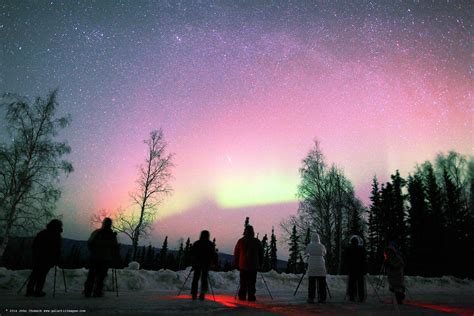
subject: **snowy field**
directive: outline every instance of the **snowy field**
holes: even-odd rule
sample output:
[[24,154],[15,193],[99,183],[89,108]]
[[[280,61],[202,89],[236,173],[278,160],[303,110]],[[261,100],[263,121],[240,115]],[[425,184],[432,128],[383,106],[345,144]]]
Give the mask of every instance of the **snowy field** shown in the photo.
[[64,269],[66,279],[67,291],[65,293],[62,270],[58,268],[56,279],[56,297],[52,298],[54,278],[53,268],[48,275],[45,287],[46,297],[40,298],[29,298],[24,296],[25,288],[20,295],[17,292],[29,276],[30,270],[11,271],[0,267],[0,315],[27,314],[91,314],[126,315],[212,314],[281,315],[398,315],[444,315],[453,314],[474,316],[474,281],[457,279],[452,277],[433,278],[407,277],[406,284],[408,289],[406,304],[398,307],[392,304],[391,297],[385,281],[376,295],[373,288],[380,278],[373,276],[368,277],[367,283],[368,299],[366,303],[351,303],[345,298],[346,276],[327,276],[331,296],[326,304],[306,304],[307,287],[306,278],[302,283],[296,296],[292,296],[301,275],[279,274],[272,271],[262,274],[272,294],[272,300],[259,274],[257,286],[257,302],[253,303],[235,301],[238,282],[238,272],[210,272],[210,278],[214,296],[209,292],[206,302],[192,301],[189,297],[191,278],[189,278],[181,295],[177,295],[190,270],[176,272],[167,270],[155,271],[125,269],[117,270],[118,286],[118,293],[114,291],[110,270],[106,281],[104,298],[84,298],[81,294],[87,273],[87,269]]

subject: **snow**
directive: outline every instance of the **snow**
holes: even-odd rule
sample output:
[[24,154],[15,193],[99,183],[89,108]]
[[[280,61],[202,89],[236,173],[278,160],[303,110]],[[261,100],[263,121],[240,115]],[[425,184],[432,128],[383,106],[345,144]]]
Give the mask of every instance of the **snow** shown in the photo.
[[[117,270],[118,286],[118,293],[114,293],[110,270],[105,283],[105,298],[86,298],[81,294],[88,269],[64,269],[68,292],[64,291],[63,270],[58,268],[56,272],[56,294],[53,298],[54,268],[49,271],[44,290],[48,294],[43,298],[24,297],[25,288],[21,294],[16,293],[30,275],[31,270],[20,270],[14,271],[0,268],[0,310],[3,315],[31,313],[38,314],[52,313],[64,315],[73,313],[97,315],[202,315],[207,314],[280,315],[305,315],[318,313],[326,315],[398,315],[385,282],[375,294],[372,285],[378,281],[378,276],[369,276],[367,285],[368,299],[363,303],[352,303],[348,301],[345,292],[347,277],[329,275],[327,279],[331,294],[326,304],[306,304],[307,278],[303,281],[296,296],[292,295],[302,275],[279,273],[272,271],[259,274],[257,285],[257,302],[243,302],[235,299],[239,278],[239,271],[221,272],[210,272],[211,290],[204,302],[191,300],[189,295],[192,276],[189,277],[181,295],[177,295],[190,272],[190,268],[176,272],[168,270],[152,271],[138,270],[136,264],[121,270]],[[408,290],[406,304],[399,307],[400,315],[446,315],[446,312],[470,316],[474,314],[474,281],[455,278],[447,276],[439,278],[405,277]],[[273,296],[271,298],[262,280],[262,274]]]
[[[117,269],[117,275],[119,291],[162,291],[179,290],[190,272],[190,267],[181,271],[162,270],[156,271],[138,270],[136,265],[131,263],[126,269]],[[445,290],[461,291],[465,290],[474,291],[474,280],[461,279],[450,276],[446,276],[435,278],[427,278],[416,276],[405,276],[406,286],[410,292],[447,291]],[[257,290],[262,293],[267,292],[262,277],[263,276],[268,286],[275,291],[287,291],[293,293],[302,275],[271,272],[259,273],[257,281]],[[235,270],[227,272],[210,272],[210,281],[214,291],[235,292],[238,286],[239,272]],[[0,267],[0,290],[18,290],[29,276],[31,270],[10,270]],[[86,268],[80,269],[64,269],[68,290],[81,291],[88,272]],[[335,275],[327,275],[327,282],[331,291],[338,292],[345,292],[347,280],[347,276]],[[56,285],[60,290],[64,285],[62,271],[59,267],[56,272]],[[367,286],[369,291],[380,280],[380,276],[368,276]],[[54,280],[54,269],[51,269],[47,277],[45,288],[52,288]],[[105,291],[113,291],[111,273],[109,269],[109,275],[106,279]],[[189,293],[192,276],[186,282],[185,291]],[[306,277],[300,287],[300,291],[306,291],[307,283]],[[385,281],[385,276],[381,279]]]

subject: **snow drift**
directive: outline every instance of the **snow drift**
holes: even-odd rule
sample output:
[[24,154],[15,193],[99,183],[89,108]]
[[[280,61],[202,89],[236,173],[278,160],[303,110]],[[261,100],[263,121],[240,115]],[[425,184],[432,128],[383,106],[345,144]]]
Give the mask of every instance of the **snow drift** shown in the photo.
[[[118,269],[117,274],[119,291],[179,291],[190,271],[190,267],[181,271],[162,270],[158,271],[137,270],[132,268]],[[427,278],[416,276],[406,276],[406,285],[410,292],[424,291],[422,292],[453,290],[459,291],[466,290],[472,291],[474,287],[474,281],[447,276],[436,278]],[[262,274],[270,289],[277,291],[287,291],[293,293],[302,275],[280,273],[270,271],[258,275],[257,284],[258,291],[266,291],[262,276]],[[227,292],[234,293],[238,288],[239,272],[235,270],[227,272],[210,272],[210,282],[215,292]],[[15,291],[21,287],[30,275],[31,270],[8,270],[2,267],[0,271],[0,290]],[[81,292],[88,273],[86,268],[80,269],[64,269],[68,292]],[[336,292],[344,292],[346,288],[347,276],[335,275],[328,275],[327,280],[330,290]],[[63,280],[62,269],[57,268],[56,283],[57,291],[63,291]],[[51,269],[47,277],[45,288],[52,288],[54,280],[54,269]],[[111,274],[110,270],[105,282],[105,291],[113,291]],[[379,280],[380,276],[368,276],[368,291]],[[301,285],[300,290],[306,291],[307,283],[306,277]],[[191,284],[191,276],[186,283],[185,291],[189,291]]]

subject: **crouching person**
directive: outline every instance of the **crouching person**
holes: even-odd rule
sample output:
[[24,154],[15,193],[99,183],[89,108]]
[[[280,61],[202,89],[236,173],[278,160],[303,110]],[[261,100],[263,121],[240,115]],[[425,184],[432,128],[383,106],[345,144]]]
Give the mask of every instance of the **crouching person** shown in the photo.
[[104,280],[107,275],[108,270],[117,260],[119,256],[118,249],[118,245],[116,233],[112,231],[112,220],[109,218],[105,218],[100,229],[95,230],[91,235],[88,241],[88,246],[90,253],[90,264],[89,271],[84,288],[84,294],[87,298],[91,296],[98,297],[103,296],[103,288]]
[[323,304],[326,300],[327,295],[326,290],[327,287],[326,278],[327,271],[326,273],[325,261],[324,257],[326,254],[326,250],[325,246],[320,243],[320,239],[318,234],[315,234],[312,238],[311,242],[306,248],[306,253],[308,257],[308,266],[307,270],[308,280],[308,303],[314,303],[315,296],[316,292],[316,282],[318,286],[318,302]]
[[404,272],[404,266],[405,264],[402,256],[397,244],[393,241],[389,243],[389,246],[384,250],[384,255],[387,277],[389,285],[389,290],[394,293],[398,304],[402,304],[405,297]]

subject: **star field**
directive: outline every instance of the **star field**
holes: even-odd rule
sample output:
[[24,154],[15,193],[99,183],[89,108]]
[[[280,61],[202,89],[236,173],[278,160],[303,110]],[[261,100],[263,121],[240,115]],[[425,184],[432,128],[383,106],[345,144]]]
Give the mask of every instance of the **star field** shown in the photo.
[[[467,1],[302,1],[290,4],[283,1],[240,2],[210,1],[2,1],[0,5],[0,92],[13,92],[33,97],[59,87],[60,113],[70,113],[74,122],[61,136],[67,139],[73,151],[70,157],[76,171],[62,182],[64,192],[59,208],[66,222],[65,237],[85,238],[89,232],[88,220],[91,214],[103,208],[111,210],[131,204],[127,193],[133,190],[137,167],[144,158],[145,148],[142,141],[152,129],[163,128],[170,149],[176,156],[173,185],[175,194],[164,204],[152,241],[157,242],[167,234],[173,239],[190,236],[195,238],[201,229],[208,228],[220,240],[222,250],[228,250],[239,235],[244,217],[249,215],[259,231],[268,232],[289,214],[295,213],[297,208],[295,194],[300,163],[316,137],[327,158],[343,167],[361,199],[367,201],[371,179],[375,173],[382,181],[398,168],[405,176],[419,163],[434,157],[437,152],[451,150],[472,155],[473,116],[472,83],[472,5]],[[239,223],[229,228],[226,224],[235,220]],[[195,220],[185,223],[187,215]]]

